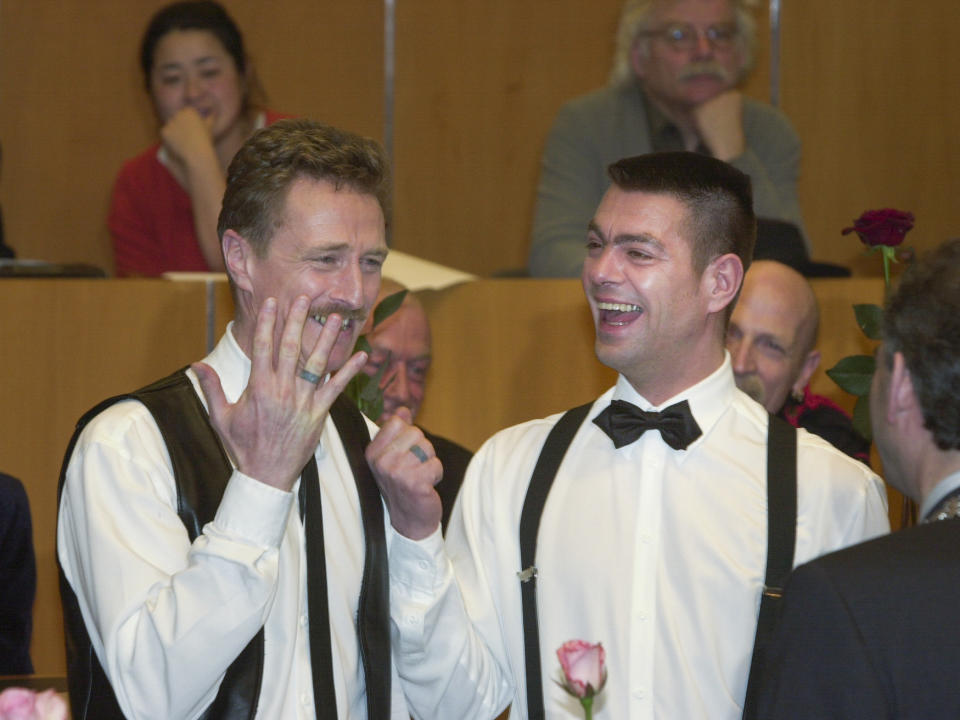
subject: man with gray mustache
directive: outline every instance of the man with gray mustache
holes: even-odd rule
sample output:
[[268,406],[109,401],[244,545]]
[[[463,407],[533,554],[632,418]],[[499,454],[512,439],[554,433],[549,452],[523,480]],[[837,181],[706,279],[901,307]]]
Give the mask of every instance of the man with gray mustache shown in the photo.
[[757,216],[789,222],[804,232],[796,188],[800,156],[800,141],[784,115],[768,105],[743,97],[737,87],[752,65],[755,23],[747,7],[749,0],[625,0],[617,36],[617,49],[609,85],[570,102],[560,109],[543,151],[528,267],[533,276],[579,276],[583,259],[583,231],[609,184],[604,169],[617,159],[652,152],[687,150],[707,154],[731,164],[751,177]]

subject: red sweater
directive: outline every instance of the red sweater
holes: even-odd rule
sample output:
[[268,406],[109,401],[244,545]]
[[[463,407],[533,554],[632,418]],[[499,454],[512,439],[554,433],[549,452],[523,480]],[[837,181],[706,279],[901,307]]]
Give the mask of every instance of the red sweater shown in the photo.
[[[124,163],[117,177],[113,190],[108,218],[108,224],[113,244],[116,274],[121,277],[132,275],[157,276],[168,271],[209,271],[201,252],[195,231],[190,198],[166,167],[158,160],[159,143]],[[264,122],[269,125],[286,116],[267,109]]]

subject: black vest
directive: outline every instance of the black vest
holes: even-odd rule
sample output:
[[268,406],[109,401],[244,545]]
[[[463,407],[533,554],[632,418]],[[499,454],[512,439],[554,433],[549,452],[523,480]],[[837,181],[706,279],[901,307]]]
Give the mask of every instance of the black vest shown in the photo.
[[[233,469],[189,379],[182,370],[139,390],[103,401],[80,419],[67,449],[59,480],[58,503],[63,489],[66,469],[81,431],[90,420],[112,404],[125,399],[139,400],[151,412],[163,437],[171,459],[177,492],[177,511],[192,543],[200,534],[204,525],[213,519]],[[357,482],[366,546],[358,625],[367,689],[368,711],[370,718],[389,717],[391,697],[391,677],[389,635],[388,582],[383,512],[379,492],[362,453],[370,439],[367,427],[355,405],[341,396],[329,412],[338,430]],[[57,561],[64,615],[69,689],[72,717],[76,720],[108,720],[124,718],[108,680],[94,652],[74,593]],[[256,713],[263,673],[264,635],[262,627],[225,673],[215,700],[201,717],[205,720],[253,718]]]

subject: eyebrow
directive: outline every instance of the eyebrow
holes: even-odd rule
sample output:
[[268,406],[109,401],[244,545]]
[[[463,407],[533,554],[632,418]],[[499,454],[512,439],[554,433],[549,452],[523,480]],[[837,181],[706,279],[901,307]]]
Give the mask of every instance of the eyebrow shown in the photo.
[[663,250],[664,246],[658,239],[648,234],[642,233],[633,234],[631,233],[622,233],[615,236],[611,241],[606,237],[594,221],[590,221],[588,225],[588,233],[592,232],[600,238],[605,244],[612,242],[612,244],[617,246],[638,244],[651,246]]

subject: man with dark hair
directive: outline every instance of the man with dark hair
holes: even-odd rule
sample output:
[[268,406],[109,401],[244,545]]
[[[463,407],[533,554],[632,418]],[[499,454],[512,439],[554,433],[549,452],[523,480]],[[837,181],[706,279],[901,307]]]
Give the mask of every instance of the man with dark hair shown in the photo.
[[960,710],[956,679],[960,671],[960,640],[955,629],[960,593],[960,395],[960,239],[947,242],[908,268],[885,310],[882,341],[871,389],[871,417],[873,432],[887,481],[919,504],[920,525],[818,559],[795,570],[787,584],[782,614],[770,650],[770,662],[759,706],[762,718],[785,718],[958,718]]
[[[767,412],[737,389],[723,344],[729,308],[737,295],[752,248],[755,229],[749,178],[724,162],[695,153],[666,153],[623,159],[609,170],[613,181],[590,222],[582,281],[596,329],[595,350],[601,362],[621,373],[614,388],[582,408],[504,430],[485,443],[471,462],[443,544],[439,535],[440,499],[428,484],[383,483],[395,536],[390,540],[391,607],[395,656],[407,697],[418,718],[490,718],[512,703],[511,718],[582,718],[578,704],[553,682],[560,670],[553,653],[570,637],[603,642],[610,679],[595,706],[599,716],[614,718],[739,718],[745,697],[767,556]],[[796,461],[778,469],[797,471],[796,514],[773,518],[796,532],[795,557],[799,561],[889,530],[880,478],[814,436],[788,427],[786,446],[795,438]]]
[[375,142],[310,121],[282,121],[253,135],[232,160],[219,226],[223,255],[235,296],[236,317],[206,360],[138,391],[101,403],[81,420],[63,465],[58,523],[58,553],[68,641],[68,671],[74,718],[389,718],[409,718],[390,655],[384,508],[364,452],[382,473],[438,480],[442,470],[423,434],[400,414],[378,431],[339,393],[367,360],[364,353],[353,354],[354,341],[375,300],[385,255],[385,159]]
[[537,276],[577,276],[582,268],[582,231],[609,183],[604,169],[619,158],[653,152],[685,150],[698,152],[725,160],[751,177],[757,215],[793,224],[802,235],[802,219],[796,190],[801,142],[783,114],[770,106],[744,97],[737,87],[752,65],[755,27],[748,0],[624,0],[618,32],[616,54],[609,85],[564,104],[557,115],[543,151],[529,258],[529,272]]
[[775,261],[760,260],[754,262],[746,273],[740,297],[733,311],[726,340],[737,386],[766,408],[768,412],[779,415],[796,427],[801,427],[820,436],[847,454],[869,464],[870,443],[855,430],[848,415],[829,399],[811,392],[808,384],[822,358],[816,347],[819,319],[817,300],[808,281],[794,269]]

